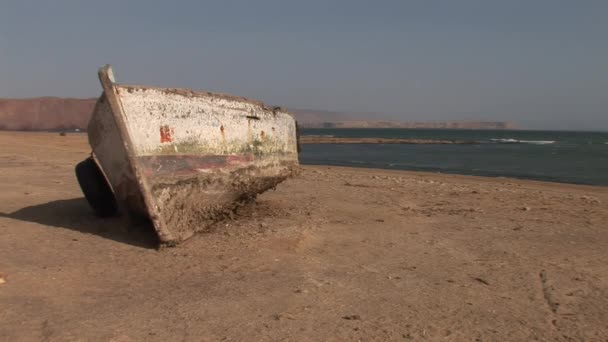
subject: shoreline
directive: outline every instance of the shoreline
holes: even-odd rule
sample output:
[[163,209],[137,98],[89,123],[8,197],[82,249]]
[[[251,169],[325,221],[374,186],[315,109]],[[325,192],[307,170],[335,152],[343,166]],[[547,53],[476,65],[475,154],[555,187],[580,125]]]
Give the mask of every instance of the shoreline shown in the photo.
[[390,167],[365,166],[351,165],[318,164],[301,163],[301,166],[312,167],[323,167],[340,168],[362,170],[375,170],[379,172],[402,172],[433,176],[433,175],[442,176],[452,176],[469,177],[486,179],[509,180],[527,182],[536,182],[548,184],[565,185],[596,187],[602,189],[608,190],[608,185],[584,183],[580,182],[565,181],[554,179],[547,177],[522,176],[518,177],[514,176],[492,175],[492,174],[479,171],[476,173],[470,173],[454,171],[446,171],[420,170]]
[[[428,170],[419,170],[376,167],[372,166],[320,164],[310,164],[301,162],[302,167],[321,167],[344,168],[351,168],[355,170],[376,170],[379,172],[401,172],[421,174],[425,174],[431,176],[446,176],[450,177],[454,176],[463,177],[479,177],[485,179],[510,180],[519,181],[539,182],[558,185],[568,185],[592,187],[608,190],[608,185],[581,183],[544,179],[541,177],[531,177],[523,176],[519,177],[485,174],[480,173],[474,174],[455,171],[451,172]],[[59,132],[45,132],[33,131],[29,132],[19,131],[0,131],[0,142],[6,140],[9,149],[8,141],[25,138],[22,144],[28,144],[28,141],[36,141],[43,145],[49,139],[58,139],[56,145],[81,145],[86,154],[90,153],[90,148],[87,142],[88,138],[86,132],[73,132],[69,133],[65,136],[60,136]],[[57,148],[52,146],[48,148]]]
[[467,174],[437,172],[396,169],[388,169],[369,167],[359,167],[321,164],[301,164],[302,169],[307,170],[311,170],[324,171],[322,170],[337,171],[345,174],[377,176],[380,179],[391,176],[407,176],[420,179],[424,179],[436,181],[451,181],[474,182],[480,184],[493,185],[515,185],[519,187],[524,186],[528,188],[541,188],[548,191],[557,191],[582,190],[600,194],[604,194],[608,195],[608,186],[550,181],[534,179],[528,179],[498,176],[471,175]]

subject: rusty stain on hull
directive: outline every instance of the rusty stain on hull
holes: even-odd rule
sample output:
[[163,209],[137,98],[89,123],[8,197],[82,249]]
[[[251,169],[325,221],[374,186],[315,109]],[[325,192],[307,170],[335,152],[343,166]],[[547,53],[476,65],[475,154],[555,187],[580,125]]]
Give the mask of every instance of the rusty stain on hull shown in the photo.
[[173,141],[172,136],[172,130],[169,126],[165,125],[160,127],[160,142],[163,143],[169,143]]

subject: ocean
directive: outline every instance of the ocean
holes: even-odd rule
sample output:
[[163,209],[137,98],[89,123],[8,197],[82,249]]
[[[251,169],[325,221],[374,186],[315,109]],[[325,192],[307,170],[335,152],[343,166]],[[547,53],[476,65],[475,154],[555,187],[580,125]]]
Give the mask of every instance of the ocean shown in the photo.
[[470,141],[470,144],[434,145],[364,144],[303,144],[300,159],[302,164],[319,165],[330,165],[420,171],[540,180],[545,181],[608,186],[608,132],[533,131],[517,130],[447,130],[425,129],[301,129],[301,135],[311,135],[343,137],[392,138]]

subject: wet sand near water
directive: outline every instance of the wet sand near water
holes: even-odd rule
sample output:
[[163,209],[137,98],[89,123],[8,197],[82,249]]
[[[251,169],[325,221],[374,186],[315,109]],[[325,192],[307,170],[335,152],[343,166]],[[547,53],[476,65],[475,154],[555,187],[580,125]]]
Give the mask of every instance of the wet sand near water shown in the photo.
[[122,218],[98,219],[91,212],[78,187],[72,167],[90,153],[85,134],[0,132],[0,341],[278,341],[416,341],[423,340],[460,341],[606,341],[608,337],[608,188],[492,178],[397,171],[304,166],[301,175],[260,196],[256,202],[240,209],[233,218],[216,224],[179,247],[155,250],[152,236],[142,227],[131,227]]

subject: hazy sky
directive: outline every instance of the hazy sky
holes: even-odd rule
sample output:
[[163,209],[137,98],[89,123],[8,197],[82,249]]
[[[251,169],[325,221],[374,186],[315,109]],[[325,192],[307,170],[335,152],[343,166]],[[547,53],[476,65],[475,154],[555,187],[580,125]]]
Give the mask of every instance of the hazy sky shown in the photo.
[[99,65],[112,63],[119,82],[213,90],[260,99],[270,104],[289,107],[376,113],[378,118],[425,121],[448,120],[510,120],[525,128],[608,129],[608,0],[422,0],[418,1],[244,0],[239,1],[71,0],[0,0],[0,97],[68,96],[73,97],[96,97],[102,91],[95,75]]

